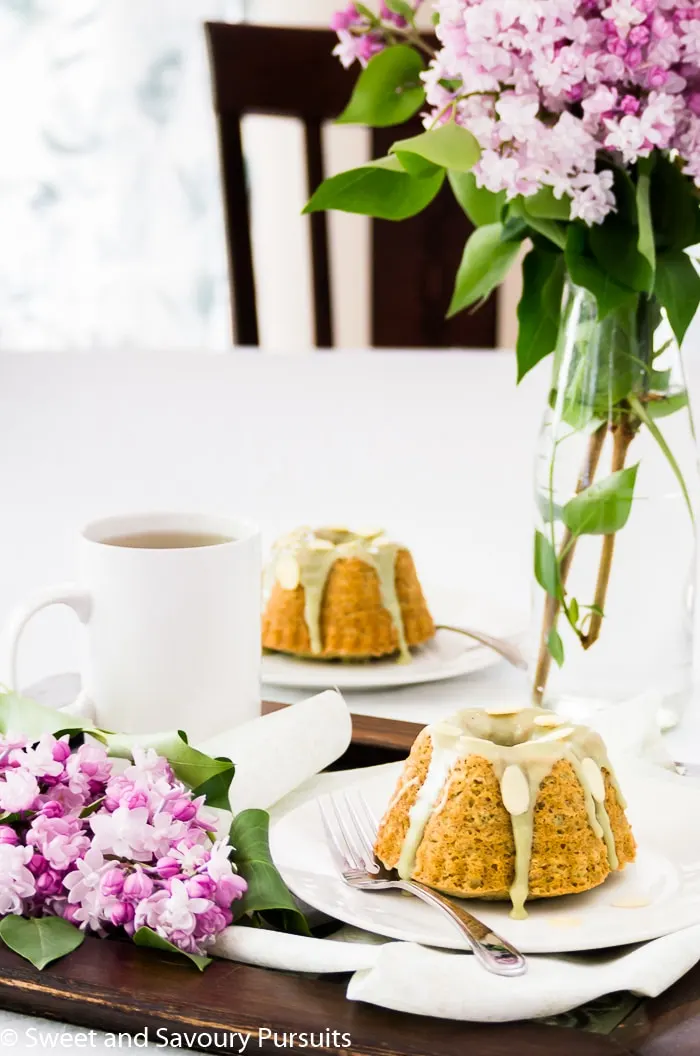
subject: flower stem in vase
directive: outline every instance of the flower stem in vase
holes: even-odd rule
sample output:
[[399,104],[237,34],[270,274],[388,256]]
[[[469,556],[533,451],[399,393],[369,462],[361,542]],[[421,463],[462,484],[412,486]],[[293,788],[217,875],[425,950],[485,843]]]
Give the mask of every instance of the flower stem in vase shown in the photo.
[[[600,561],[591,616],[587,631],[579,637],[584,649],[588,649],[598,638],[602,625],[615,545],[616,533],[611,533],[603,537]],[[636,431],[631,425],[628,418],[624,417],[620,422],[612,425],[613,439],[612,473],[624,469],[627,452]]]
[[[555,627],[561,607],[561,597],[554,597],[548,593],[545,603],[538,656],[533,687],[533,702],[537,705],[541,704],[552,661],[548,643],[550,633]],[[589,441],[584,462],[577,481],[576,495],[593,483],[607,432],[607,423],[603,423],[592,434]],[[563,593],[575,551],[576,537],[567,529],[564,534],[557,555],[558,575],[560,588]]]

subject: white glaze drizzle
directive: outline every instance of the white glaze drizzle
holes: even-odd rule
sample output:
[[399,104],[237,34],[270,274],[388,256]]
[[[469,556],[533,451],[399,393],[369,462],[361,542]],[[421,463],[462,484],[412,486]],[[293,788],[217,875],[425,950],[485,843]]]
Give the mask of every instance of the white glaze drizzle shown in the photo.
[[437,732],[431,735],[432,747],[430,762],[426,776],[415,800],[409,811],[409,823],[397,865],[398,874],[403,879],[409,879],[414,868],[416,856],[427,823],[434,812],[439,797],[449,786],[450,771],[461,754],[458,739]]
[[439,804],[443,806],[447,796],[451,771],[457,761],[468,755],[480,756],[491,762],[499,783],[508,766],[518,766],[521,770],[529,786],[529,804],[524,812],[511,815],[515,854],[514,878],[509,892],[512,904],[511,916],[518,918],[527,916],[524,906],[527,899],[535,806],[540,785],[560,759],[568,761],[574,769],[583,791],[588,821],[596,837],[604,840],[611,870],[619,868],[614,838],[605,804],[599,799],[599,780],[592,780],[591,762],[597,767],[598,776],[604,768],[609,775],[621,806],[625,806],[602,740],[596,732],[582,726],[568,727],[556,737],[553,730],[537,720],[552,714],[543,709],[531,708],[514,713],[498,715],[475,709],[462,711],[427,729],[431,739],[431,758],[427,774],[409,814],[409,822],[399,858],[398,871],[401,878],[410,878],[415,868],[416,857],[427,824]]
[[[266,586],[268,593],[275,578],[274,569],[277,558],[284,552],[292,554],[298,562],[300,571],[300,584],[304,589],[304,617],[309,636],[312,654],[319,655],[323,649],[320,622],[321,609],[328,575],[335,561],[342,558],[356,558],[371,566],[377,574],[383,606],[390,615],[397,634],[399,657],[402,661],[410,661],[410,651],[406,640],[404,623],[395,583],[397,554],[403,547],[399,544],[382,538],[380,532],[365,534],[355,533],[342,527],[313,529],[305,526],[282,538],[275,545],[266,578]],[[329,547],[318,548],[319,541],[329,543]]]

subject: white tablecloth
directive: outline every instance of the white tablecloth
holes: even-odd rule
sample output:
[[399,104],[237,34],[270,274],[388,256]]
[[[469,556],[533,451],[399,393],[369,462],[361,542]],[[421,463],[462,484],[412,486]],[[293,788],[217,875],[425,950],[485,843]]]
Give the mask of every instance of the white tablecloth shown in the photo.
[[[0,478],[3,499],[0,520],[0,621],[30,589],[72,577],[74,536],[84,520],[110,512],[171,508],[236,511],[261,522],[268,542],[278,530],[307,522],[377,522],[410,543],[425,581],[461,587],[526,616],[529,598],[532,519],[532,453],[549,380],[546,363],[516,388],[514,358],[509,352],[329,353],[284,358],[247,352],[229,355],[0,355]],[[350,697],[352,710],[425,722],[448,705],[513,698],[522,688],[521,675],[501,664],[467,679]],[[73,615],[58,608],[38,616],[27,635],[21,659],[22,680],[27,683],[57,671],[75,670],[78,665],[78,632]],[[695,706],[671,746],[685,758],[700,760],[700,724]],[[700,403],[700,363],[688,357],[691,390]],[[303,694],[275,691],[277,699],[294,700]]]

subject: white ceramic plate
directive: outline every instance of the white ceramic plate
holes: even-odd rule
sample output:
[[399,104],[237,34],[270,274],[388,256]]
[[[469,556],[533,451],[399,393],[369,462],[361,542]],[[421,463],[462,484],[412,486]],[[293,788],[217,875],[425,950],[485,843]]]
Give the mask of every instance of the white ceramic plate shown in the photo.
[[[363,663],[346,663],[339,661],[304,660],[277,653],[264,654],[262,661],[262,682],[267,684],[290,688],[325,689],[332,685],[342,690],[380,689],[445,680],[478,671],[499,662],[500,658],[495,652],[461,635],[440,630],[430,642],[414,651],[411,664],[397,663],[395,659],[380,660]],[[436,623],[455,624],[480,630],[497,637],[515,640],[523,637],[524,620],[498,609],[491,604],[465,593],[442,588],[426,588],[426,596]]]
[[[617,946],[647,940],[700,923],[700,789],[656,779],[626,780],[624,786],[629,805],[628,813],[638,844],[638,860],[596,889],[585,894],[533,901],[528,906],[528,919],[520,921],[509,919],[509,904],[472,900],[465,902],[466,907],[525,953],[557,953]],[[454,928],[426,904],[400,892],[371,893],[352,890],[338,878],[326,845],[317,802],[313,799],[294,810],[272,827],[271,842],[273,856],[288,886],[301,900],[337,919],[384,936],[450,949],[464,949]],[[361,788],[377,816],[382,814],[395,785],[398,769],[392,766],[358,781],[357,773],[347,779]],[[644,899],[649,904],[632,906]]]

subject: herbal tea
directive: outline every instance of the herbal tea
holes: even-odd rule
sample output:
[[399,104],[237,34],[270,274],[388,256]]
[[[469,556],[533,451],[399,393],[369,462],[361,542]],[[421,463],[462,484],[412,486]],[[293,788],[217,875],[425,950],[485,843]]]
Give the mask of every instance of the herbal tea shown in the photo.
[[232,542],[232,538],[221,534],[198,532],[189,532],[181,530],[154,530],[114,536],[101,540],[106,545],[127,548],[152,549],[181,549],[207,547]]

